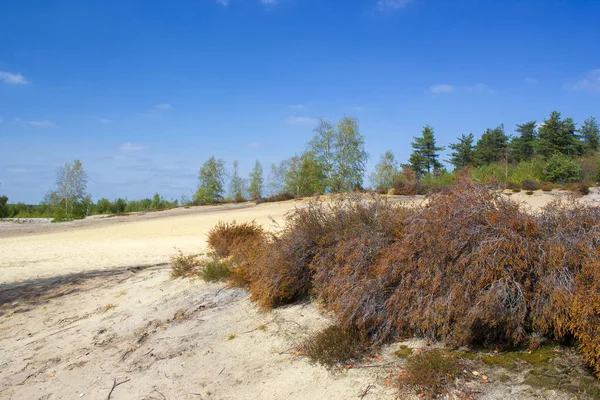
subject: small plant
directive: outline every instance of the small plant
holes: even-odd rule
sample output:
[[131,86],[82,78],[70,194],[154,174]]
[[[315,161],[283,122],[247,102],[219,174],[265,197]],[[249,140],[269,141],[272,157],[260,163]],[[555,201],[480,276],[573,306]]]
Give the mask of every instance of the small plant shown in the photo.
[[586,196],[586,195],[590,194],[590,187],[589,185],[584,183],[581,183],[576,186],[576,192],[581,195]]
[[456,387],[456,380],[462,369],[461,360],[454,357],[439,350],[431,350],[409,357],[406,361],[405,370],[401,372],[398,381],[399,388],[412,388],[418,393],[424,393],[430,400],[441,394],[446,394],[449,390]]
[[215,259],[211,258],[200,262],[197,271],[198,276],[203,280],[207,282],[216,282],[221,281],[227,279],[231,274],[230,264],[225,261]]
[[237,338],[237,335],[234,333],[232,333],[228,335],[227,338],[228,341]]
[[100,308],[100,312],[101,312],[105,313],[112,309],[116,308],[116,305],[112,303],[109,303],[101,307]]
[[337,367],[353,363],[364,355],[366,349],[366,345],[365,341],[360,339],[358,334],[351,330],[342,328],[336,325],[332,325],[310,336],[301,346],[305,355],[312,361],[328,367]]
[[533,195],[535,193],[532,191],[526,191],[525,194],[529,196]]
[[515,188],[511,189],[513,191],[511,192],[517,193],[521,192],[521,188],[517,188],[519,187]]
[[540,189],[545,192],[551,192],[555,187],[555,185],[553,183],[549,182],[544,182],[540,185]]
[[115,296],[115,298],[118,298],[123,296],[127,294],[129,292],[126,290],[122,290],[118,292]]
[[538,190],[540,186],[539,183],[531,179],[524,179],[521,183],[521,188],[522,186],[523,190],[532,191]]
[[267,329],[267,325],[265,324],[261,324],[257,326],[256,329],[258,330],[265,331]]
[[193,254],[184,254],[181,250],[177,249],[178,253],[170,258],[170,262],[172,267],[170,275],[173,280],[180,277],[193,277],[196,273],[196,269],[199,265],[199,261],[197,255]]
[[401,345],[394,353],[395,356],[399,358],[406,358],[413,354],[413,353],[412,349],[405,345]]
[[263,228],[255,222],[250,222],[238,223],[234,221],[232,222],[220,222],[209,231],[207,241],[208,245],[214,252],[217,257],[228,257],[236,247],[258,238],[262,238],[265,234]]

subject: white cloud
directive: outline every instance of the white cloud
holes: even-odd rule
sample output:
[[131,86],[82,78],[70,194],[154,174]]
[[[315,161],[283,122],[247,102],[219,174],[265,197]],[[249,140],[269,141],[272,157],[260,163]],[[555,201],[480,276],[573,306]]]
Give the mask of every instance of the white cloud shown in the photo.
[[228,6],[229,4],[229,0],[216,0],[217,4],[224,6]]
[[145,146],[132,144],[132,143],[127,142],[122,144],[119,147],[120,150],[125,151],[141,151],[147,149],[147,147]]
[[316,118],[306,117],[291,116],[287,118],[286,123],[292,125],[315,125],[317,122]]
[[172,105],[167,103],[161,103],[163,104],[158,104],[153,107],[154,109],[159,110],[168,110],[172,108]]
[[0,81],[1,81],[8,84],[27,84],[28,82],[24,77],[24,76],[19,73],[12,73],[0,71]]
[[478,83],[473,86],[470,86],[466,87],[467,91],[489,94],[494,94],[495,90],[491,88],[487,85],[482,83]]
[[454,86],[447,84],[439,84],[431,87],[430,86],[430,90],[433,94],[437,94],[450,93],[454,91]]
[[571,89],[581,90],[600,91],[600,69],[591,70],[586,77],[573,84],[566,85],[566,88]]
[[55,126],[55,124],[51,121],[46,120],[42,121],[25,121],[30,125],[36,127],[48,127]]
[[381,11],[396,10],[402,9],[406,7],[414,1],[415,0],[378,0],[377,3],[377,9]]
[[306,107],[305,106],[304,104],[292,104],[287,107],[293,110],[302,110]]

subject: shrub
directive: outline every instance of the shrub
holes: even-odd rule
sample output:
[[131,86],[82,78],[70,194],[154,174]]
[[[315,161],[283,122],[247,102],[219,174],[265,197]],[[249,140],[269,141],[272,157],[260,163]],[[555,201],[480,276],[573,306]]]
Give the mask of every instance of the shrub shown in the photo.
[[584,183],[581,183],[577,185],[576,188],[577,193],[578,193],[584,196],[590,194],[590,187],[589,185]]
[[525,194],[529,196],[533,195],[535,193],[532,191],[526,191]]
[[545,192],[551,192],[555,187],[555,185],[551,182],[542,182],[540,186],[540,189]]
[[199,264],[198,256],[194,254],[184,254],[181,250],[177,250],[177,254],[171,257],[170,260],[171,266],[172,266],[170,274],[171,278],[174,279],[181,277],[193,277],[196,273],[196,269]]
[[268,202],[276,202],[292,200],[296,198],[296,197],[293,193],[289,192],[285,192],[277,194],[268,196],[269,197],[261,198],[256,200],[256,204],[258,204]]
[[521,192],[521,188],[514,188],[513,187],[512,192],[517,193]]
[[220,222],[208,232],[208,238],[207,242],[210,249],[219,257],[225,257],[229,256],[234,248],[252,240],[264,237],[265,233],[262,227],[255,222],[238,223],[234,221],[232,222]]
[[512,190],[517,189],[521,189],[521,185],[518,184],[514,182],[510,181],[505,185],[506,189]]
[[365,353],[368,348],[366,341],[355,332],[351,330],[341,328],[335,325],[332,325],[319,332],[312,335],[305,340],[301,346],[303,353],[312,361],[328,367],[337,367],[352,364],[361,358]]
[[524,190],[531,191],[538,190],[540,187],[539,183],[533,180],[529,179],[526,179],[521,182],[521,185]]
[[541,179],[543,168],[545,163],[541,158],[535,157],[528,161],[522,161],[515,165],[509,166],[508,171],[508,179],[517,182],[521,182],[524,180],[529,180],[538,181]]
[[222,281],[228,278],[231,274],[230,265],[226,262],[212,258],[199,262],[199,267],[197,271],[198,276],[203,280],[207,282],[215,282]]
[[417,355],[412,356],[407,359],[405,368],[399,376],[397,382],[400,389],[407,387],[413,389],[418,393],[424,393],[428,399],[432,399],[439,395],[447,394],[449,390],[456,387],[456,381],[462,370],[461,360],[437,350],[430,350]]
[[578,181],[581,177],[581,167],[573,161],[570,157],[559,153],[556,153],[549,158],[546,165],[543,170],[543,179],[553,182],[573,182]]

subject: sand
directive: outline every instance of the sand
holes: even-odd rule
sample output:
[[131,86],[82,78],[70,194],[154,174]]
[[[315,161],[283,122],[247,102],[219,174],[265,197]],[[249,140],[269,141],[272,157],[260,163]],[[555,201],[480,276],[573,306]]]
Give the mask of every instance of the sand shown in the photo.
[[[256,221],[271,229],[279,229],[286,213],[305,204],[302,200],[271,204],[190,208],[131,216],[98,219],[59,224],[0,224],[0,399],[107,399],[110,393],[111,399],[350,399],[354,398],[391,399],[398,395],[389,383],[401,362],[392,355],[395,344],[384,348],[378,356],[367,360],[355,368],[333,372],[312,363],[297,353],[297,346],[308,335],[332,323],[332,317],[312,304],[297,304],[267,313],[261,312],[249,301],[247,292],[197,280],[169,279],[168,259],[178,248],[185,252],[199,253],[205,250],[206,233],[218,221]],[[527,387],[499,386],[494,390],[487,388],[480,398],[533,398],[539,394]],[[534,196],[510,195],[510,199],[527,201],[535,210],[558,196],[537,191]],[[392,200],[412,204],[422,202],[423,198],[398,197]],[[597,202],[599,198],[596,190],[586,201]]]

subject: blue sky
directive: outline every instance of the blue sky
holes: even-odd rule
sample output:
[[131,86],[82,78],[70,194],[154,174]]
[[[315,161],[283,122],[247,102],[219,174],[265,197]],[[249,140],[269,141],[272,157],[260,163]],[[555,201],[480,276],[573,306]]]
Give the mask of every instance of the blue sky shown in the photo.
[[600,117],[600,1],[588,0],[500,0],[191,0],[165,1],[5,0],[0,3],[0,189],[12,202],[38,203],[53,186],[58,166],[79,157],[89,174],[89,191],[95,200],[104,197],[142,198],[158,192],[171,199],[194,193],[199,166],[212,154],[226,160],[229,167],[237,159],[245,176],[257,158],[266,166],[302,151],[319,116],[336,120],[345,114],[359,118],[372,168],[383,151],[391,148],[402,163],[409,157],[411,141],[426,123],[434,126],[439,145],[447,145],[463,132],[478,135],[486,128],[503,123],[511,134],[516,124],[545,118],[554,108],[580,122],[592,115]]

